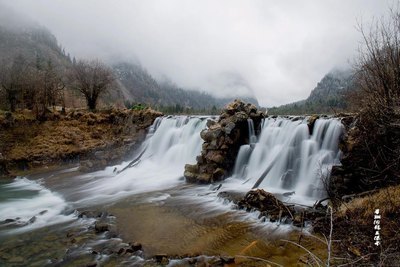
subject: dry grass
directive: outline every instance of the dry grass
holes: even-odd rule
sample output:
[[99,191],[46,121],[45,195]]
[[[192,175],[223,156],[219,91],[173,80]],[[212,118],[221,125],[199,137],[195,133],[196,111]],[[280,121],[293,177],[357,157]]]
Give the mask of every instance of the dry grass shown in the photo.
[[33,113],[29,111],[23,110],[12,114],[13,123],[12,126],[6,125],[6,113],[0,113],[0,152],[7,159],[9,170],[21,166],[21,162],[24,167],[50,164],[75,158],[78,156],[84,156],[96,150],[110,148],[121,144],[128,139],[133,140],[137,137],[139,137],[138,132],[145,129],[150,126],[155,117],[161,115],[154,111],[108,110],[95,113],[89,112],[82,110],[73,110],[64,115],[62,115],[56,112],[52,113],[48,120],[43,122],[37,121]]
[[339,216],[344,216],[348,213],[353,213],[359,214],[362,218],[370,217],[373,213],[376,208],[380,208],[380,213],[382,217],[391,218],[394,214],[398,214],[400,211],[400,186],[391,186],[393,187],[384,188],[374,194],[360,198],[355,199],[348,203],[343,203],[339,210]]
[[[371,195],[355,199],[347,203],[343,203],[335,215],[334,222],[334,239],[338,241],[335,244],[335,253],[343,258],[350,259],[343,262],[347,263],[358,259],[357,266],[361,266],[372,263],[378,264],[381,266],[397,266],[392,264],[400,262],[400,253],[398,249],[400,246],[400,186],[393,186],[381,189],[377,192]],[[382,240],[380,246],[375,246],[374,241],[375,232],[374,225],[374,213],[377,208],[381,216],[379,233]]]

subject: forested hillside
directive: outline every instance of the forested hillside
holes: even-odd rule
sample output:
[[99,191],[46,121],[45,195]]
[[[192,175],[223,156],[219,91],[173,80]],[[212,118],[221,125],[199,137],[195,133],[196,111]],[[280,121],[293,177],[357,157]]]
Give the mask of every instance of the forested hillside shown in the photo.
[[346,99],[346,94],[354,89],[353,74],[351,70],[341,70],[337,69],[327,73],[311,92],[308,98],[304,100],[269,109],[269,114],[287,115],[308,114],[321,113],[330,114],[345,111],[348,106],[348,99]]
[[[78,108],[85,106],[85,99],[75,87],[71,74],[79,60],[70,55],[58,42],[55,36],[47,29],[31,21],[18,20],[11,16],[11,18],[3,8],[0,12],[0,76],[2,84],[0,91],[0,109],[5,110],[23,108],[34,109],[43,115],[49,106],[58,106]],[[100,95],[98,101],[100,106],[134,107],[140,104],[140,107],[150,106],[166,113],[214,113],[235,98],[217,98],[203,92],[192,90],[187,90],[179,87],[171,81],[158,82],[142,67],[136,64],[124,62],[113,65],[110,69],[114,76],[114,81],[105,92]],[[257,105],[258,101],[253,98],[243,98]]]
[[[137,105],[138,103],[150,105],[164,112],[169,113],[214,113],[235,98],[218,98],[206,93],[193,90],[184,89],[179,87],[171,81],[164,81],[160,82],[155,80],[144,68],[138,65],[124,62],[113,65],[113,69],[118,81],[125,100],[125,106]],[[258,106],[257,99],[246,97],[244,99]]]

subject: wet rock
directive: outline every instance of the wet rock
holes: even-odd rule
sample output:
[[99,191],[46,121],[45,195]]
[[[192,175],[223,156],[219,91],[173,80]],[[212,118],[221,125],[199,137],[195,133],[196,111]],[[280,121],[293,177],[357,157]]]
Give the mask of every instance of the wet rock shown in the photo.
[[40,212],[39,215],[43,215],[48,212],[48,210],[44,210]]
[[142,250],[142,244],[137,242],[133,242],[135,243],[131,244],[131,247],[133,251],[137,251]]
[[211,150],[209,151],[208,151],[205,158],[209,161],[221,164],[225,161],[224,152],[222,151]]
[[319,116],[317,115],[313,115],[309,117],[307,124],[309,131],[310,135],[314,134],[313,133],[313,131],[315,123],[319,118]]
[[125,250],[125,254],[129,254],[130,252],[130,254],[134,253],[134,250],[130,248],[129,248]]
[[235,123],[231,122],[229,122],[224,128],[225,132],[229,135],[236,126]]
[[102,221],[96,221],[95,224],[95,229],[96,233],[100,233],[104,232],[109,231],[110,227],[111,226],[107,223]]
[[223,264],[231,264],[235,262],[235,257],[227,256],[221,256],[220,258]]
[[96,151],[94,154],[95,158],[100,159],[100,160],[105,158],[106,154],[106,152],[104,151],[98,150],[100,151]]
[[33,217],[29,219],[28,223],[33,223],[37,220],[36,216],[33,216]]
[[155,256],[154,254],[154,259],[155,259],[157,263],[159,263],[163,265],[168,265],[169,261],[168,256],[167,254],[156,254]]
[[213,120],[209,120],[211,119],[207,120],[206,126],[209,128],[214,125],[216,125],[217,122]]
[[226,173],[226,171],[225,170],[221,168],[217,168],[213,173],[213,180],[218,181],[218,180],[222,180],[222,177],[223,179]]
[[240,202],[244,197],[244,193],[243,192],[229,191],[225,191],[218,193],[218,197],[231,201],[236,204]]
[[188,258],[187,260],[188,264],[192,265],[196,264],[197,260],[196,258]]
[[115,231],[111,229],[114,227],[112,227],[106,232],[105,237],[105,238],[109,239],[118,237],[118,233]]
[[255,189],[257,190],[252,190],[248,192],[242,200],[238,202],[239,207],[249,210],[255,209],[261,212],[265,212],[269,216],[271,221],[277,221],[284,217],[292,217],[295,212],[293,208],[286,206],[278,199],[271,193],[267,192],[262,189]]
[[94,166],[93,162],[90,160],[84,160],[86,161],[81,161],[80,164],[79,171],[84,172],[88,172],[92,170]]
[[241,122],[245,121],[247,122],[248,117],[249,119],[249,114],[244,113],[246,112],[240,111],[236,113],[235,114],[236,121]]
[[2,222],[1,223],[1,224],[5,224],[17,222],[16,221],[15,219],[6,219]]
[[87,211],[83,211],[79,213],[78,217],[81,218],[92,218],[101,217],[102,213],[102,212],[90,210],[85,210]]
[[239,100],[235,100],[227,105],[222,111],[218,121],[213,121],[209,120],[207,123],[208,129],[204,129],[199,135],[204,141],[201,153],[196,159],[197,161],[196,165],[185,165],[184,176],[188,182],[209,183],[221,180],[228,176],[231,172],[234,165],[237,154],[241,145],[249,143],[248,132],[248,118],[252,119],[256,130],[256,134],[259,133],[259,128],[261,121],[266,115],[262,112],[258,111],[254,105],[245,103]]
[[212,177],[212,174],[204,173],[200,173],[202,174],[196,174],[195,178],[194,176],[196,182],[203,183],[209,183],[214,181]]

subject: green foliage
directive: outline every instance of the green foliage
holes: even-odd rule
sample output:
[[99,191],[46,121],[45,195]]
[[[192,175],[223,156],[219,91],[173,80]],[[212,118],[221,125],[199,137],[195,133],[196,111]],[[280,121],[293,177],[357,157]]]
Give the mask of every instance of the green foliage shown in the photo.
[[125,100],[124,103],[125,107],[129,109],[136,110],[143,110],[149,107],[146,105],[145,104],[132,102],[128,100]]

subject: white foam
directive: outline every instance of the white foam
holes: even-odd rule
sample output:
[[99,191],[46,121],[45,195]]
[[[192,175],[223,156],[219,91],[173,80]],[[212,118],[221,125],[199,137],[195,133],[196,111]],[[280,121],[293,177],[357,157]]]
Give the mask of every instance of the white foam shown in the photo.
[[7,190],[14,191],[16,194],[21,191],[29,192],[26,197],[13,198],[7,199],[4,202],[0,203],[0,222],[9,219],[17,220],[15,221],[21,226],[9,232],[20,232],[60,223],[72,220],[77,217],[73,214],[67,215],[63,214],[68,205],[60,195],[46,188],[38,181],[29,180],[25,178],[17,178],[11,183],[2,186]]

